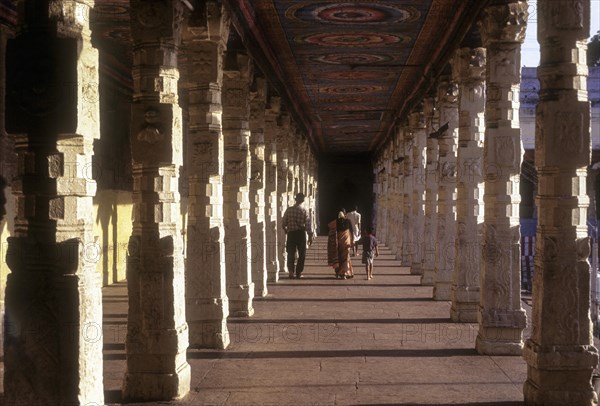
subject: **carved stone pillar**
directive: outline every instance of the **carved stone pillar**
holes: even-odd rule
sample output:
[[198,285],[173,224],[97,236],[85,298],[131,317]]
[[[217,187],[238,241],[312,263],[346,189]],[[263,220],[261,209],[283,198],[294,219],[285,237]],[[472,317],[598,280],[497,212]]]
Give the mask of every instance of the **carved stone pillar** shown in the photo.
[[403,132],[398,129],[393,141],[393,163],[391,172],[392,176],[391,181],[391,200],[390,211],[391,217],[388,223],[389,232],[391,237],[390,246],[396,258],[401,258],[404,234],[404,197],[404,157],[405,141],[403,137]]
[[413,134],[413,188],[412,201],[413,229],[413,242],[414,248],[412,257],[411,274],[418,275],[422,275],[423,271],[424,222],[424,216],[426,168],[426,147],[427,139],[425,117],[422,111],[416,111],[410,114],[409,120],[410,130]]
[[277,156],[278,160],[277,177],[278,218],[278,245],[277,250],[280,267],[280,272],[287,273],[286,264],[286,260],[287,256],[285,247],[286,243],[286,235],[285,231],[281,225],[281,221],[285,212],[289,205],[288,196],[288,166],[289,134],[291,123],[289,114],[283,111],[279,117],[276,139],[277,141]]
[[[426,190],[425,213],[424,232],[423,255],[423,270],[421,278],[421,284],[427,286],[434,286],[434,281],[436,258],[437,232],[437,207],[439,172],[439,167],[438,163],[439,157],[438,138],[427,136],[426,163]],[[435,106],[435,97],[429,97],[424,99],[424,113],[427,125],[426,132],[428,135],[439,128],[439,118]]]
[[92,46],[89,25],[89,15],[93,2],[77,2],[55,1],[50,8],[47,2],[24,2],[24,20],[16,38],[8,40],[6,50],[6,111],[6,132],[15,134],[18,168],[13,184],[16,203],[14,235],[8,239],[7,264],[11,271],[7,278],[4,335],[4,402],[8,405],[79,405],[104,403],[103,379],[101,279],[95,268],[99,253],[93,235],[92,199],[96,191],[96,184],[83,169],[92,164],[93,140],[99,138],[98,52]]
[[412,213],[412,197],[414,185],[413,168],[413,159],[414,135],[410,130],[408,126],[404,126],[401,133],[404,139],[404,159],[402,163],[404,167],[403,188],[404,192],[403,201],[403,214],[404,220],[403,220],[402,257],[402,266],[411,266],[415,240],[414,235],[414,217]]
[[448,124],[448,129],[441,134],[438,139],[439,153],[439,161],[438,176],[439,180],[438,195],[438,224],[437,231],[436,264],[434,276],[434,283],[433,296],[434,300],[450,300],[452,276],[454,269],[456,225],[456,159],[458,135],[458,86],[448,77],[441,77],[438,89],[438,100],[440,108],[440,126]]
[[485,193],[483,263],[480,285],[481,292],[478,336],[476,342],[477,352],[484,354],[507,355],[519,355],[522,351],[522,333],[526,320],[525,313],[521,307],[520,286],[519,174],[522,155],[519,122],[520,50],[525,33],[527,10],[527,2],[512,2],[486,7],[481,26],[482,40],[487,49],[486,90],[487,98],[486,102],[484,154]]
[[456,209],[457,217],[455,266],[452,284],[451,307],[451,320],[459,322],[477,322],[480,292],[479,287],[481,240],[483,229],[483,141],[485,118],[485,48],[460,48],[455,54],[452,64],[454,77],[459,83],[459,129],[457,200]]
[[266,262],[268,282],[278,282],[279,278],[280,266],[278,254],[278,238],[279,230],[277,201],[278,203],[277,186],[278,188],[277,163],[278,156],[277,149],[277,120],[280,113],[281,101],[279,97],[271,96],[268,102],[270,107],[266,110],[265,123],[265,180],[264,189],[266,207],[265,208]]
[[223,80],[223,59],[229,32],[229,18],[224,9],[214,1],[207,1],[206,9],[197,11],[202,17],[188,19],[184,35],[184,50],[187,61],[184,84],[188,94],[188,119],[186,171],[188,175],[188,213],[186,234],[187,238],[185,284],[186,306],[186,316],[190,331],[189,338],[192,347],[225,349],[230,343],[226,320],[229,314],[229,307],[226,288],[223,206],[224,145],[222,126],[222,107],[221,100]]
[[389,244],[389,231],[388,221],[390,196],[389,195],[389,183],[390,175],[388,167],[389,165],[389,149],[386,148],[383,153],[381,161],[381,168],[378,173],[378,176],[380,180],[380,206],[379,204],[380,216],[379,222],[381,225],[381,229],[377,237],[387,244]]
[[252,261],[250,246],[251,242],[249,213],[250,205],[249,201],[250,157],[249,138],[250,138],[249,121],[250,110],[249,103],[249,86],[251,63],[247,55],[239,51],[231,60],[236,59],[236,66],[230,70],[224,70],[223,93],[223,126],[225,167],[223,188],[224,194],[224,212],[227,294],[229,301],[230,316],[252,316],[254,312],[253,306],[254,290],[251,265]]
[[[399,152],[393,139],[386,147],[389,152],[389,158],[386,164],[390,171],[387,177],[387,189],[384,193],[388,199],[387,221],[385,223],[386,245],[391,248],[392,253],[395,255],[401,251],[397,244],[398,238],[398,221],[402,221],[402,210],[398,210],[404,207],[399,204],[399,200],[403,195],[403,189],[399,194],[399,187],[400,165],[401,167]],[[403,153],[401,157],[403,160]]]
[[538,36],[541,48],[541,64],[538,70],[540,85],[540,98],[536,112],[536,167],[538,171],[539,186],[537,195],[538,221],[533,294],[533,332],[524,349],[524,357],[528,365],[528,377],[524,387],[525,402],[534,405],[596,405],[597,397],[591,384],[592,371],[598,366],[598,353],[593,344],[590,315],[589,262],[590,248],[586,223],[589,201],[586,192],[586,173],[590,160],[590,107],[587,92],[586,46],[590,20],[590,1],[553,1],[538,3]]
[[252,279],[254,283],[256,295],[262,297],[268,295],[267,282],[267,269],[265,255],[266,248],[265,221],[265,133],[266,84],[265,78],[255,77],[254,89],[250,95],[250,128],[251,132],[250,141],[251,163],[249,200],[250,204],[250,221],[251,239]]

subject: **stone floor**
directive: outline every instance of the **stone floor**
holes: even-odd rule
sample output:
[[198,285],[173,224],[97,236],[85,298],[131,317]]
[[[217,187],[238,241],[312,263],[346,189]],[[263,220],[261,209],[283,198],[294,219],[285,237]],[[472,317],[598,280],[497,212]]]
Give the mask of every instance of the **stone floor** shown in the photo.
[[[269,288],[269,296],[255,300],[255,317],[230,319],[229,326],[231,344],[227,350],[188,350],[188,360],[192,368],[192,392],[180,402],[156,402],[142,404],[203,405],[515,405],[522,404],[522,388],[526,375],[526,364],[521,357],[495,357],[478,355],[473,349],[478,325],[451,323],[449,317],[450,303],[432,301],[432,288],[420,286],[419,276],[413,276],[384,248],[376,261],[373,280],[367,281],[359,257],[355,257],[356,277],[348,280],[336,280],[331,269],[325,265],[326,240],[321,236],[309,251],[303,279],[284,279]],[[124,283],[104,288],[105,389],[107,405],[121,404],[120,389],[125,366],[124,346],[127,308],[126,287]]]

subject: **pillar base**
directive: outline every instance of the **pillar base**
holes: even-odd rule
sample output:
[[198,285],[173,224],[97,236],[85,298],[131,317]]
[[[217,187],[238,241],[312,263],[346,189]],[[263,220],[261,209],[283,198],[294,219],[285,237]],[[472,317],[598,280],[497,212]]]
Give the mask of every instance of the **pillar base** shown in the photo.
[[[523,350],[523,356],[528,365],[528,378],[524,385],[524,399],[527,404],[538,405],[596,405],[598,400],[592,384],[592,373],[598,362],[598,354],[596,348],[590,345],[553,346],[543,347],[528,339]],[[560,381],[560,385],[555,384]]]
[[143,401],[157,401],[164,400],[164,401],[181,399],[189,393],[190,389],[191,370],[190,366],[186,361],[178,370],[175,374],[143,373],[126,373],[123,388],[123,397],[128,400]]
[[411,274],[414,275],[422,275],[423,273],[422,264],[420,263],[412,263],[411,266]]
[[433,295],[433,299],[439,301],[449,301],[451,297],[451,286],[450,282],[434,282]]
[[226,320],[229,314],[229,302],[227,298],[214,297],[205,299],[197,298],[188,298],[186,301],[186,317],[188,321],[189,339],[189,346],[192,348],[206,348],[223,349],[227,348],[230,343]]
[[198,320],[188,322],[189,332],[189,348],[201,348],[226,349],[230,343],[229,334],[225,320]]
[[230,301],[230,311],[229,316],[234,317],[250,317],[254,315],[254,310],[251,303],[244,301]]
[[267,287],[264,287],[264,289],[256,289],[255,291],[255,295],[258,297],[266,297],[268,295],[268,291]]
[[479,304],[477,303],[462,302],[458,303],[453,303],[451,309],[450,315],[453,322],[474,323],[478,322],[478,310]]
[[432,269],[423,269],[423,272],[421,276],[421,285],[426,286],[434,286],[434,270]]
[[459,322],[466,322],[477,323],[478,321],[479,305],[480,291],[478,286],[473,287],[469,286],[462,286],[452,285],[452,298],[451,296],[452,303],[450,316],[451,316],[452,321]]
[[[523,341],[519,340],[511,341],[506,339],[502,339],[503,336],[514,336],[517,332],[520,337],[522,330],[510,329],[503,330],[498,328],[494,328],[490,329],[484,328],[487,332],[485,333],[491,337],[496,336],[499,338],[482,338],[481,331],[482,327],[480,325],[480,333],[477,337],[475,347],[478,353],[482,355],[507,355],[520,356],[523,352]],[[495,333],[490,333],[490,330],[497,332]]]

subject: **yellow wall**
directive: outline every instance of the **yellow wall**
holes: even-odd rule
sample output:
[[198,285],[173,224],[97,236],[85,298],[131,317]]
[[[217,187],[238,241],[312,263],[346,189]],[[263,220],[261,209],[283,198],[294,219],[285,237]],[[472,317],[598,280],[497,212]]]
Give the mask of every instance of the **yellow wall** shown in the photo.
[[126,276],[126,257],[128,241],[132,231],[132,193],[127,191],[113,190],[103,190],[97,192],[94,198],[94,232],[95,240],[99,247],[100,254],[98,258],[97,269],[102,275],[103,286],[124,280]]

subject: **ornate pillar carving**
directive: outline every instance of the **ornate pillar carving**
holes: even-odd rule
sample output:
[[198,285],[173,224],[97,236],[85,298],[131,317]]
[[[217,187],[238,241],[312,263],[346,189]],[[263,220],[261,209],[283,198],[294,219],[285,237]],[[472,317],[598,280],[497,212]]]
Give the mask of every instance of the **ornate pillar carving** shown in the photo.
[[93,234],[92,200],[96,190],[96,184],[83,169],[92,163],[93,141],[99,138],[98,52],[92,46],[88,18],[94,2],[55,1],[50,8],[47,2],[23,2],[23,24],[14,39],[8,39],[6,50],[6,94],[5,115],[7,132],[15,134],[15,146],[18,164],[13,185],[16,204],[14,235],[8,239],[7,264],[11,271],[7,278],[4,335],[4,402],[11,405],[104,403],[103,379],[101,279],[95,268],[98,253]]
[[[437,202],[439,166],[438,163],[439,157],[438,138],[427,136],[426,163],[426,190],[425,213],[424,232],[423,255],[423,270],[421,278],[421,284],[427,286],[434,286],[434,281],[436,258],[437,232]],[[428,97],[424,99],[424,112],[426,123],[426,133],[429,134],[439,129],[439,122],[438,111],[435,106],[435,97]]]
[[278,186],[277,165],[278,161],[277,140],[277,120],[280,113],[281,101],[279,97],[271,96],[268,100],[269,107],[266,111],[265,122],[265,161],[266,165],[265,170],[265,200],[266,204],[265,211],[266,257],[267,277],[269,282],[278,282],[279,278],[280,266],[278,254],[278,236],[279,232],[278,215],[278,210],[277,206],[278,200],[277,190]]
[[424,216],[426,168],[426,147],[427,139],[425,117],[422,110],[422,105],[419,110],[410,114],[409,119],[410,130],[413,134],[413,187],[412,204],[413,226],[413,243],[414,247],[413,251],[411,269],[411,274],[418,275],[422,275],[423,271],[424,222]]
[[404,156],[403,165],[404,169],[403,174],[403,189],[404,193],[403,200],[403,216],[404,218],[403,223],[402,254],[402,266],[411,266],[415,246],[414,229],[414,218],[411,207],[414,184],[413,167],[414,134],[410,130],[406,123],[401,131],[404,141]]
[[521,355],[523,345],[522,332],[526,323],[525,313],[521,307],[520,282],[519,174],[522,155],[519,122],[520,48],[524,39],[527,13],[527,2],[512,2],[486,7],[480,29],[484,45],[487,49],[486,90],[486,125],[484,145],[484,174],[485,178],[483,264],[481,271],[479,329],[476,345],[478,352],[484,354]]
[[436,249],[436,266],[434,276],[434,283],[433,296],[434,300],[450,300],[452,276],[454,269],[456,225],[456,188],[457,164],[456,159],[458,135],[458,88],[456,84],[449,76],[440,78],[438,89],[438,100],[440,108],[440,127],[448,123],[448,129],[439,135],[438,142],[439,159],[438,176],[439,181],[438,192],[437,244]]
[[[150,3],[134,0],[131,4],[131,31],[134,42],[133,53],[133,92],[131,140],[134,185],[133,230],[130,238],[127,261],[127,279],[129,303],[127,345],[127,367],[123,387],[124,398],[140,400],[164,400],[181,398],[189,392],[190,378],[190,367],[186,361],[186,351],[188,344],[188,329],[185,318],[184,279],[178,183],[179,170],[182,163],[182,121],[177,92],[179,75],[177,59],[184,5],[179,2]],[[155,20],[156,14],[164,17]],[[149,31],[148,25],[156,27]]]
[[590,20],[590,1],[565,1],[538,2],[538,36],[541,48],[541,64],[538,70],[540,85],[540,97],[536,112],[536,161],[539,183],[537,197],[538,217],[533,288],[533,332],[524,349],[524,357],[528,365],[528,376],[524,388],[525,401],[530,405],[552,404],[595,405],[598,399],[591,384],[592,371],[598,366],[598,353],[593,344],[590,314],[589,287],[590,268],[588,262],[590,247],[586,223],[589,201],[586,192],[586,174],[590,159],[590,106],[587,94],[586,46]]
[[226,320],[229,314],[229,306],[226,289],[223,201],[224,147],[222,124],[222,113],[223,60],[229,33],[229,17],[218,1],[206,1],[204,9],[197,9],[198,16],[187,19],[183,37],[184,50],[187,61],[184,78],[188,97],[188,119],[186,172],[188,176],[188,214],[186,234],[187,239],[185,280],[186,316],[189,327],[189,339],[192,347],[225,349],[230,343]]
[[452,285],[451,306],[451,320],[459,322],[477,322],[480,292],[479,287],[481,240],[483,232],[483,137],[485,129],[485,48],[462,48],[456,51],[452,64],[454,77],[459,83],[459,136],[457,156],[458,168],[456,215],[457,215],[456,242],[456,253]]
[[249,83],[252,67],[248,56],[241,51],[227,51],[236,53],[232,56],[228,55],[227,59],[235,62],[231,68],[225,68],[223,86],[223,123],[225,167],[223,188],[224,194],[224,211],[227,293],[229,301],[230,316],[252,316],[254,312],[253,306],[254,288],[251,265],[252,261],[250,247],[251,242],[249,212],[250,205],[249,201],[250,155],[249,140],[250,136],[249,121],[250,112],[249,101]]
[[265,160],[265,116],[267,84],[264,78],[256,77],[250,96],[250,129],[251,133],[250,140],[251,163],[250,180],[250,226],[252,242],[250,256],[252,260],[252,279],[254,283],[256,295],[263,297],[268,294],[267,283],[266,249],[265,220],[265,173],[266,169]]
[[282,111],[279,117],[276,139],[277,141],[277,156],[278,160],[277,177],[278,218],[278,245],[277,250],[280,267],[280,272],[287,273],[286,264],[286,260],[287,256],[285,247],[286,241],[286,234],[280,222],[283,218],[285,211],[289,205],[288,192],[288,165],[289,161],[288,157],[290,130],[291,123],[289,113]]

